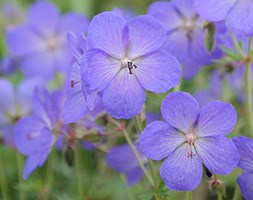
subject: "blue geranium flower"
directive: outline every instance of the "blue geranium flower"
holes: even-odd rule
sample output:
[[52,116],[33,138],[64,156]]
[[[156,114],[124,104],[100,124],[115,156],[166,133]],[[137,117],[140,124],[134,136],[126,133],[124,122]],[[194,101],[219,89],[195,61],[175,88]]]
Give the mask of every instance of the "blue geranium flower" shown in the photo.
[[184,67],[184,78],[189,79],[196,75],[201,67],[206,64],[210,64],[213,57],[219,57],[221,52],[218,49],[216,44],[212,54],[210,54],[207,49],[205,45],[205,31],[203,27],[204,20],[200,18],[195,9],[193,4],[193,0],[172,0],[171,2],[161,1],[154,2],[148,9],[148,14],[149,14],[163,22],[166,28],[167,34],[167,39],[164,48],[170,52],[177,57],[179,61]]
[[161,22],[150,16],[142,16],[136,17],[128,21],[126,21],[121,17],[111,12],[105,12],[94,17],[90,24],[87,39],[90,48],[87,53],[87,60],[82,67],[88,69],[86,77],[91,89],[101,92],[103,104],[106,111],[114,117],[129,119],[141,112],[142,106],[146,98],[145,90],[158,93],[164,93],[179,83],[181,73],[179,64],[176,58],[166,51],[160,49],[166,38],[166,32],[164,27]]
[[32,108],[33,114],[23,118],[18,122],[15,128],[15,141],[18,151],[22,154],[26,155],[27,158],[23,173],[23,178],[26,179],[35,168],[40,167],[44,164],[52,148],[55,141],[54,130],[61,131],[61,123],[60,119],[63,97],[62,92],[56,91],[51,94],[44,90],[42,91],[37,88],[34,93],[32,104]]
[[86,30],[88,26],[88,22],[87,18],[79,14],[71,13],[61,16],[59,14],[59,10],[52,4],[48,2],[37,2],[32,5],[28,12],[26,23],[12,28],[6,33],[6,42],[9,53],[13,56],[17,57],[22,60],[21,64],[21,70],[28,76],[38,76],[46,78],[51,78],[57,71],[61,71],[65,72],[69,70],[70,57],[67,42],[66,35],[69,30],[77,34],[78,34]]
[[226,23],[229,29],[237,35],[248,36],[252,36],[253,34],[253,1],[251,0],[204,0],[206,1],[200,0],[195,0],[195,4],[198,14],[202,17],[208,20],[215,21],[220,21],[226,19]]
[[245,171],[242,175],[238,177],[237,182],[239,184],[243,197],[247,200],[252,200],[253,196],[253,186],[252,188],[253,182],[253,139],[244,136],[240,136],[233,139],[233,141],[237,148],[240,155],[240,160],[238,166],[239,167]]
[[35,78],[29,79],[23,81],[16,87],[7,79],[2,78],[0,81],[0,131],[3,135],[4,142],[7,144],[15,147],[13,136],[14,138],[13,130],[16,122],[21,118],[31,113],[31,101],[33,92],[35,87],[44,85],[44,82],[40,79]]
[[236,112],[230,104],[218,101],[213,101],[200,109],[199,105],[195,99],[187,93],[181,92],[175,92],[168,95],[162,103],[161,112],[164,121],[156,121],[146,126],[140,138],[140,146],[143,153],[149,158],[156,160],[160,160],[165,159],[160,169],[160,173],[168,188],[174,190],[186,190],[190,191],[196,188],[199,184],[201,180],[203,171],[202,167],[202,163],[211,171],[218,174],[226,174],[236,167],[239,160],[239,156],[235,146],[225,135],[229,134],[233,130],[237,117]]

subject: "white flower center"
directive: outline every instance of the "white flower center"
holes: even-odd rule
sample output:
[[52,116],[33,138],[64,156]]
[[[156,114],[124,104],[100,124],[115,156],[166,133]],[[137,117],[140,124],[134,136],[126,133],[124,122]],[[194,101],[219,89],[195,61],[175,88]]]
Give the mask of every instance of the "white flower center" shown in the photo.
[[133,74],[133,69],[137,69],[137,67],[134,63],[133,65],[133,62],[127,58],[125,58],[121,60],[121,68],[127,68],[129,72],[129,74],[133,75],[131,74]]
[[47,38],[46,43],[47,41],[47,47],[49,51],[54,51],[58,49],[62,46],[62,43],[59,38],[58,38],[54,36],[54,37]]
[[196,137],[197,136],[193,133],[190,133],[186,134],[186,137],[185,142],[189,144],[190,148],[190,149],[187,156],[188,158],[192,158],[196,155],[193,153],[193,148]]

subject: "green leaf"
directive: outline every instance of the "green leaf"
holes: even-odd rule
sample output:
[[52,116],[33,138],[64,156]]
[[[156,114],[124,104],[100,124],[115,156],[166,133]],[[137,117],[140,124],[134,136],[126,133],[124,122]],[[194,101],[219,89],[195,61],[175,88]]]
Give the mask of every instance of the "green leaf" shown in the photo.
[[214,38],[215,30],[215,26],[213,22],[206,22],[204,25],[204,29],[208,30],[207,31],[205,37],[205,44],[209,52],[211,52],[213,50],[214,44]]

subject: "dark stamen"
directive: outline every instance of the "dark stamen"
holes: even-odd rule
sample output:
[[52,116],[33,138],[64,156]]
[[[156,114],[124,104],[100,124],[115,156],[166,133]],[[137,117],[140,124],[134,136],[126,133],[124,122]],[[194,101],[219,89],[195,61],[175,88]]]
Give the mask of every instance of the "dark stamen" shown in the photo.
[[132,74],[132,69],[136,69],[137,67],[137,66],[133,64],[134,63],[128,61],[127,64],[128,70],[129,68],[129,73]]

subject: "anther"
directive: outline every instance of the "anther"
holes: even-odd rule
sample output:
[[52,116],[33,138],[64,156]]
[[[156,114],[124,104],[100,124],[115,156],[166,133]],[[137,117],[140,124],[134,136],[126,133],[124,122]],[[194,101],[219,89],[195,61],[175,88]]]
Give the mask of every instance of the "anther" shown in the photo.
[[130,74],[132,74],[132,69],[136,69],[137,67],[137,66],[133,64],[134,63],[128,61],[127,64],[128,69]]
[[76,81],[76,82],[73,80],[71,80],[70,83],[70,87],[73,88],[74,88],[75,85],[80,83],[80,81]]

